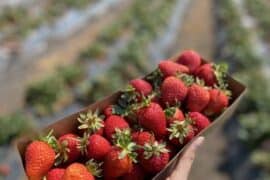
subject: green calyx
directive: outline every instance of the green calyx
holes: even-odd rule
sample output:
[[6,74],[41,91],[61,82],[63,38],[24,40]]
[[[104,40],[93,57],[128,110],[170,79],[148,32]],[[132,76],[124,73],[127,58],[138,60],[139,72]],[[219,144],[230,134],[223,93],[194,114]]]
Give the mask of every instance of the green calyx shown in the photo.
[[48,145],[56,151],[57,151],[58,147],[58,141],[54,135],[53,137],[53,130],[54,129],[50,130],[48,134],[45,136],[40,136],[39,139],[44,142],[48,144],[50,144]]
[[195,81],[193,76],[191,75],[186,74],[182,73],[178,73],[177,72],[176,77],[182,80],[187,87],[191,86],[194,82]]
[[93,159],[91,159],[87,161],[85,165],[86,165],[86,167],[91,174],[94,174],[92,175],[98,178],[102,177],[102,171],[103,171],[101,167],[102,167],[103,163],[104,162],[97,163],[99,162],[97,162]]
[[136,111],[144,107],[145,107],[149,106],[152,101],[152,100],[156,95],[155,91],[147,96],[142,96],[142,99],[139,103],[137,100],[132,102],[127,103],[123,103],[122,100],[123,100],[121,95],[118,101],[118,104],[113,107],[113,110],[115,113],[116,114],[124,117],[131,116],[136,113]]
[[155,91],[159,91],[159,89],[162,83],[163,79],[163,75],[160,70],[159,68],[155,70],[150,74],[146,76],[146,80],[150,82],[151,82],[152,85]]
[[145,143],[144,147],[143,145],[144,151],[144,157],[145,159],[149,159],[154,156],[158,156],[157,157],[164,153],[166,153],[170,151],[166,148],[166,144],[164,143],[159,143],[156,141],[152,143]]
[[77,119],[78,120],[80,124],[78,128],[78,129],[85,130],[87,133],[92,134],[96,132],[101,128],[104,127],[103,121],[104,117],[99,115],[99,111],[97,110],[94,112],[93,113],[90,109],[89,111],[85,113],[81,113]]
[[168,130],[170,133],[169,139],[171,140],[175,138],[179,139],[179,141],[181,144],[184,143],[184,139],[188,136],[189,132],[190,121],[189,120],[186,120],[182,121],[176,121],[172,123],[168,129]]
[[68,156],[69,151],[70,153],[70,149],[68,147],[68,142],[64,140],[64,142],[63,140],[60,144],[58,141],[58,149],[57,147],[55,161],[54,165],[57,166],[63,163],[67,162],[69,157]]
[[168,118],[173,117],[176,111],[176,107],[169,107],[165,109],[164,112],[166,117]]
[[124,157],[129,156],[132,160],[132,161],[136,163],[137,162],[136,157],[137,159],[137,153],[134,151],[138,148],[137,147],[136,143],[132,142],[132,138],[130,129],[125,129],[121,130],[117,128],[116,127],[113,137],[113,144],[117,147],[121,149],[121,153],[119,155],[119,159],[123,159]]
[[88,140],[90,136],[91,135],[85,132],[83,135],[83,137],[79,138],[79,144],[78,148],[80,151],[82,155],[86,155],[87,153]]
[[228,88],[227,80],[226,80],[228,69],[228,65],[224,63],[220,64],[217,64],[219,65],[215,64],[213,66],[214,71],[217,81],[217,85],[216,83],[215,88],[217,88],[224,92],[226,95],[230,97],[231,96],[231,92]]

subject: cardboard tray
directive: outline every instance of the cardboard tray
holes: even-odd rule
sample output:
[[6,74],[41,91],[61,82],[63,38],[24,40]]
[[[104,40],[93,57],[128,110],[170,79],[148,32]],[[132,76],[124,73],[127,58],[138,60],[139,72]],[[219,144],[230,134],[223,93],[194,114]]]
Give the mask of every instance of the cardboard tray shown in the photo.
[[[77,118],[80,113],[88,111],[88,110],[103,109],[107,106],[115,102],[119,95],[120,95],[120,91],[119,91],[103,99],[88,106],[81,110],[58,121],[39,131],[39,133],[42,132],[46,133],[53,128],[55,137],[58,137],[66,133],[72,132],[76,133],[78,124]],[[228,80],[229,88],[232,92],[232,97],[230,101],[230,106],[210,124],[210,126],[200,132],[197,136],[204,135],[208,133],[210,129],[227,120],[231,117],[233,113],[236,109],[239,103],[243,96],[246,92],[246,87],[228,75]],[[189,146],[191,142],[186,144],[169,163],[164,169],[153,178],[153,180],[164,180],[174,170],[176,165],[178,161],[181,156],[181,152],[182,152]],[[28,144],[35,138],[38,133],[34,132],[17,140],[17,147],[21,158],[23,169],[24,167],[24,156],[25,150]],[[176,56],[170,59],[175,61]],[[203,63],[206,63],[210,61],[203,60]]]

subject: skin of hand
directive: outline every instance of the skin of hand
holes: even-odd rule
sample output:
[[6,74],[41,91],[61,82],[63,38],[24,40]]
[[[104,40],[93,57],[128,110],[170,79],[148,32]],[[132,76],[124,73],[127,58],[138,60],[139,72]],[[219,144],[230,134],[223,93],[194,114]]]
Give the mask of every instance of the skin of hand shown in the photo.
[[198,148],[200,147],[204,140],[204,137],[198,137],[198,138],[194,140],[191,144],[184,152],[177,165],[175,169],[170,176],[165,180],[188,180],[189,172],[190,174],[191,167],[195,158],[195,154]]

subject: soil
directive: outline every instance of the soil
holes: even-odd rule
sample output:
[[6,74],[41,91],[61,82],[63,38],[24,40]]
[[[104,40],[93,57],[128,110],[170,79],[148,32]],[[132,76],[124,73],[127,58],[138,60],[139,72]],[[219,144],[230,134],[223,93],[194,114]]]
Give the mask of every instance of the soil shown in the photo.
[[102,20],[98,19],[98,20],[90,24],[75,35],[63,41],[58,44],[57,48],[51,48],[52,50],[41,57],[37,57],[33,60],[27,60],[32,63],[23,64],[19,61],[21,60],[13,59],[14,65],[6,71],[5,74],[1,73],[0,82],[1,85],[0,90],[0,114],[5,114],[14,111],[23,107],[24,95],[26,87],[31,83],[42,78],[55,71],[56,67],[73,63],[76,59],[76,58],[83,49],[93,42],[101,30],[107,25],[112,22],[119,17],[126,8],[131,5],[132,0],[121,2],[121,5],[112,11],[109,11],[107,15]]

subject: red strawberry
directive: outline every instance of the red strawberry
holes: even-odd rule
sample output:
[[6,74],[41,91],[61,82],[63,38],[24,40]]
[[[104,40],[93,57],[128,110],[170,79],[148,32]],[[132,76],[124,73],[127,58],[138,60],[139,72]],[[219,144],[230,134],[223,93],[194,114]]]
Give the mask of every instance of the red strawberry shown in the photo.
[[93,113],[90,109],[89,111],[85,113],[81,113],[77,119],[78,120],[80,124],[78,128],[78,129],[83,130],[87,133],[90,134],[98,134],[102,135],[103,133],[104,125],[103,116],[99,115],[99,111],[97,110],[94,112]]
[[170,107],[166,109],[165,108],[165,112],[164,110],[166,116],[167,124],[167,126],[171,126],[169,125],[171,124],[175,121],[183,121],[185,118],[183,112],[177,107]]
[[138,120],[139,124],[143,126],[145,128],[151,131],[155,134],[155,137],[160,138],[164,137],[166,134],[166,119],[163,110],[159,104],[151,102],[147,107],[144,107],[138,110],[137,115]]
[[81,147],[82,149],[89,159],[94,158],[92,159],[99,160],[103,160],[107,153],[110,151],[111,147],[110,143],[103,137],[97,134],[95,134],[88,137],[86,134],[81,140]]
[[187,50],[181,53],[181,54],[177,60],[177,62],[188,67],[191,73],[193,73],[201,64],[201,59],[200,55],[196,52],[191,50]]
[[133,88],[135,88],[136,92],[138,92],[140,95],[145,96],[149,95],[152,91],[152,87],[151,84],[146,81],[142,79],[133,79],[135,80],[131,80],[130,83]]
[[142,146],[146,143],[150,143],[155,141],[155,139],[154,135],[146,131],[140,131],[132,133],[132,139],[137,145],[141,145]]
[[119,148],[115,147],[110,150],[110,152],[105,156],[104,163],[104,175],[107,179],[112,178],[116,178],[122,176],[127,173],[131,172],[133,166],[132,163],[132,159],[127,155],[121,152],[124,152]]
[[78,163],[74,163],[70,165],[69,165],[66,170],[64,174],[63,180],[94,180],[95,178],[93,176],[83,164]]
[[103,112],[106,117],[108,117],[112,115],[113,115],[113,105],[110,105],[106,107]]
[[32,180],[37,180],[42,179],[42,177],[46,175],[49,170],[50,170],[54,163],[55,157],[55,153],[53,149],[46,143],[41,141],[34,141],[28,145],[26,149],[25,155],[25,159],[26,173],[29,179]]
[[79,145],[79,138],[77,135],[73,134],[66,134],[62,136],[57,140],[59,141],[57,150],[58,152],[56,162],[57,166],[58,165],[62,163],[69,163],[73,162],[78,159],[80,155],[80,151],[78,147]]
[[198,133],[205,128],[210,125],[210,122],[208,118],[202,114],[198,112],[190,112],[189,115],[188,115],[192,122],[194,129],[196,135]]
[[133,165],[133,167],[131,171],[132,172],[130,172],[126,174],[122,177],[122,180],[144,180],[145,176],[145,174],[143,170],[140,166],[136,164],[137,165]]
[[[137,145],[144,146],[145,143],[151,143],[155,141],[155,139],[154,135],[146,131],[140,131],[132,133],[132,141],[136,143]],[[141,154],[143,151],[140,147],[137,151],[138,154]]]
[[208,104],[210,99],[210,95],[209,94],[208,89],[201,85],[197,84],[194,84],[189,87],[187,98],[187,109],[190,111],[201,112]]
[[63,177],[65,172],[65,169],[59,168],[53,168],[55,169],[51,169],[46,176],[46,180],[62,180]]
[[189,71],[188,67],[187,67],[183,65],[181,65],[169,60],[167,60],[160,62],[159,65],[158,64],[160,70],[164,77],[173,76],[177,75],[177,73],[189,73]]
[[163,104],[169,104],[167,105],[173,106],[180,102],[184,101],[184,100],[186,97],[188,90],[183,81],[175,77],[171,76],[169,77],[167,77],[163,82],[161,86],[161,99]]
[[204,112],[207,116],[211,116],[214,115],[219,114],[229,105],[229,101],[228,97],[223,91],[216,89],[211,89],[209,92],[210,96],[210,100],[207,106],[204,110]]
[[204,80],[205,84],[208,86],[215,86],[213,85],[217,84],[217,79],[215,73],[215,71],[212,65],[213,64],[205,64],[201,66],[196,70],[196,76],[203,80]]
[[112,137],[115,132],[115,130],[116,128],[121,129],[125,129],[129,128],[129,124],[127,123],[125,119],[124,120],[121,116],[114,115],[110,116],[106,119],[105,124],[105,134],[108,140],[112,141]]
[[141,166],[143,167],[146,172],[153,174],[160,172],[168,163],[169,161],[169,154],[165,144],[159,143],[156,140],[155,142],[150,144],[148,143],[144,145],[144,153],[139,157]]
[[193,128],[187,120],[183,121],[176,121],[169,126],[168,130],[170,134],[169,137],[170,142],[175,145],[177,146],[181,146],[189,142],[194,136],[194,132]]

